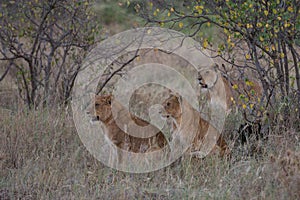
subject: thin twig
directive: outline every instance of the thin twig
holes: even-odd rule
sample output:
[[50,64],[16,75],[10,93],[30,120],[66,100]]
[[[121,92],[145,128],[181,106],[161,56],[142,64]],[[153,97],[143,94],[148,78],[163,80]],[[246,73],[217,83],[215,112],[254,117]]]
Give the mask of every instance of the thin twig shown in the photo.
[[112,78],[112,77],[122,70],[124,68],[133,61],[139,56],[138,53],[139,49],[137,49],[134,56],[129,60],[122,65],[121,67],[116,70],[111,74],[110,75],[105,81],[100,88],[96,93],[97,95],[102,91],[105,86]]

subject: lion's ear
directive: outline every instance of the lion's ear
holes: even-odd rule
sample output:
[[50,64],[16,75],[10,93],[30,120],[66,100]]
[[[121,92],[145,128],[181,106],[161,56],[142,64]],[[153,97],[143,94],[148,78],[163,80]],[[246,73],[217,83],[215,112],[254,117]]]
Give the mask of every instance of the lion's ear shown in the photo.
[[182,102],[182,97],[179,93],[175,92],[172,91],[170,94],[170,96],[175,96],[178,100],[181,105]]
[[182,104],[183,101],[183,97],[180,95],[177,97],[180,104]]
[[111,94],[110,94],[106,96],[106,102],[111,105],[114,100],[114,96]]
[[114,96],[111,94],[110,93],[109,98],[112,102],[114,100]]
[[180,97],[180,94],[176,92],[172,91],[170,92],[170,96],[174,96],[178,98]]

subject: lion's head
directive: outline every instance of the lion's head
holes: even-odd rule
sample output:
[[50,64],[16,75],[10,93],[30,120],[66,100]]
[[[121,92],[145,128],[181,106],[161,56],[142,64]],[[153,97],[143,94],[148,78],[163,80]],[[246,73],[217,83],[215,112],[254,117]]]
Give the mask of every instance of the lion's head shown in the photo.
[[160,112],[161,117],[165,119],[165,118],[169,118],[172,117],[176,119],[181,117],[182,112],[181,111],[181,97],[175,94],[170,94],[170,96],[164,101],[162,105],[164,109],[163,108]]
[[113,98],[112,95],[101,95],[103,96],[97,95],[91,95],[93,102],[92,106],[88,109],[88,114],[92,115],[92,121],[99,121],[105,122],[112,118],[112,113],[111,106]]

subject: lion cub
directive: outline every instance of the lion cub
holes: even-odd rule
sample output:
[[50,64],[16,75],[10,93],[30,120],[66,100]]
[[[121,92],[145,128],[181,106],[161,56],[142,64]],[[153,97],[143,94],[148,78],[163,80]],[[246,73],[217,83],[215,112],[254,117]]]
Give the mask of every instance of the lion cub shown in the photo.
[[[156,135],[149,138],[140,138],[134,137],[124,132],[116,123],[115,119],[122,116],[122,112],[125,108],[119,103],[114,104],[117,108],[118,112],[117,116],[113,116],[112,111],[112,105],[113,95],[96,95],[93,97],[94,107],[89,108],[88,114],[92,114],[92,121],[101,121],[105,125],[106,131],[110,140],[118,147],[124,150],[133,152],[137,153],[141,153],[159,150],[164,147],[167,143],[164,136],[161,132],[157,133]],[[149,125],[149,123],[135,116],[131,115],[131,117],[136,124],[140,126],[144,126]]]
[[[171,130],[173,131],[180,128],[179,127],[182,121],[182,112],[181,108],[182,102],[182,97],[175,94],[170,94],[170,96],[164,101],[162,105],[163,105],[164,111],[159,112],[164,119],[170,120],[173,122]],[[201,142],[202,142],[209,127],[209,123],[200,117],[199,118],[199,123],[198,131],[193,141],[192,150],[193,151],[200,151],[199,147],[201,147]],[[229,152],[229,150],[226,141],[220,136],[218,140],[216,145],[212,151],[213,153],[217,150],[219,151],[221,156],[223,156]],[[194,113],[190,113],[193,115],[195,114],[199,116],[200,115],[197,110],[192,109]]]

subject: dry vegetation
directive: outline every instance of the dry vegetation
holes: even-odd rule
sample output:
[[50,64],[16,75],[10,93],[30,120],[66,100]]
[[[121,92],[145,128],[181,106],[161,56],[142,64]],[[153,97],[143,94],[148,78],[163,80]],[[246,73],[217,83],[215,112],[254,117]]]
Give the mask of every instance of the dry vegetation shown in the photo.
[[[224,131],[225,137],[232,151],[231,159],[222,158],[215,156],[198,159],[185,155],[170,166],[154,172],[142,174],[132,174],[118,171],[107,167],[97,160],[88,152],[77,134],[70,110],[66,109],[40,108],[36,110],[28,110],[19,98],[17,88],[11,77],[7,76],[0,84],[0,200],[17,199],[125,199],[277,199],[300,199],[300,134],[299,121],[296,121],[296,112],[292,112],[288,120],[292,125],[284,125],[279,108],[271,113],[273,121],[263,122],[264,130],[268,136],[267,140],[255,140],[243,146],[237,142],[239,125],[241,124],[241,117],[233,115],[228,117]],[[99,7],[103,14],[102,18],[108,33],[116,31],[115,27],[124,28],[114,24],[109,20],[119,21],[118,17],[112,20],[112,15],[118,11],[111,12],[111,7]],[[155,58],[155,54],[147,60],[141,60],[139,64],[148,62]],[[167,57],[156,58],[163,63],[168,63]],[[188,66],[186,62],[180,61],[175,66]],[[173,61],[178,61],[170,55]]]
[[[81,142],[77,134],[70,114],[64,114],[59,110],[47,110],[6,112],[2,110],[0,121],[1,140],[0,153],[1,170],[0,189],[0,199],[209,199],[213,198],[228,199],[251,199],[296,199],[300,197],[300,190],[299,133],[292,129],[288,129],[283,132],[277,127],[272,128],[269,140],[261,144],[262,152],[251,157],[245,157],[237,147],[233,147],[232,158],[227,160],[216,157],[208,157],[202,160],[186,156],[168,167],[151,173],[143,174],[132,174],[116,171],[105,166],[90,155]],[[233,117],[230,123],[234,123]]]
[[[7,79],[0,84],[0,100],[1,104],[0,115],[0,199],[300,199],[300,192],[300,144],[300,132],[292,127],[285,128],[280,125],[280,117],[268,131],[269,139],[265,140],[255,141],[248,146],[239,146],[235,140],[241,120],[235,116],[229,116],[224,132],[232,151],[231,159],[225,159],[215,156],[207,157],[203,159],[192,158],[187,155],[166,168],[154,172],[142,174],[133,174],[121,172],[107,167],[97,160],[88,152],[78,136],[74,125],[71,112],[59,109],[45,109],[28,111],[18,98],[13,86],[6,86],[13,83]],[[249,153],[254,145],[260,151]]]

